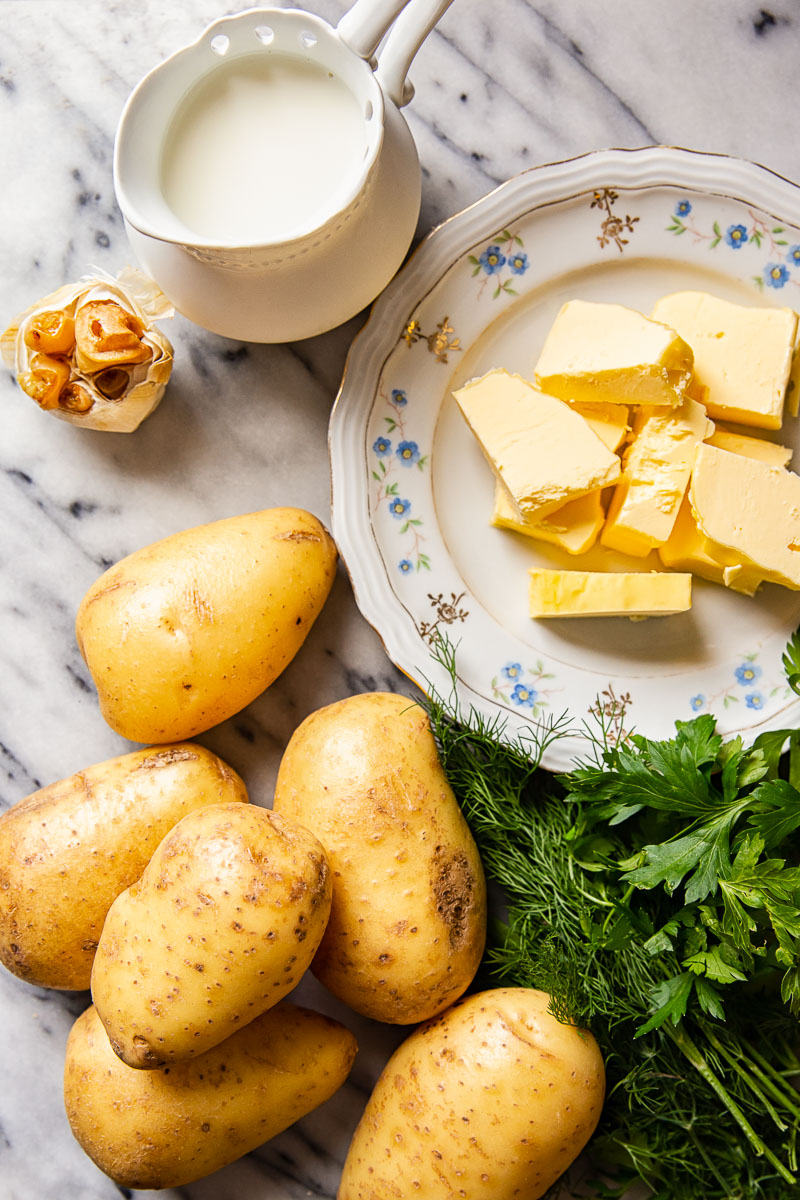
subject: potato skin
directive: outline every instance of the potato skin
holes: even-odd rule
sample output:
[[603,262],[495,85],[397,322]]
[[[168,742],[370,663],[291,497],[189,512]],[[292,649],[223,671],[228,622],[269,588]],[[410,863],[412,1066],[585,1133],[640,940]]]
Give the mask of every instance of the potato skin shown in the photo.
[[317,1013],[282,1003],[194,1060],[153,1071],[133,1071],[114,1055],[95,1009],[91,1007],[77,1019],[68,1038],[64,1079],[65,1107],[74,1136],[96,1165],[121,1186],[137,1189],[179,1187],[217,1170],[274,1136],[330,1098],[346,1080],[356,1053],[356,1040],[345,1027]]
[[105,572],[88,591],[78,609],[76,639],[96,686],[102,715],[114,730],[131,741],[161,743],[191,738],[241,710],[269,686],[296,654],[323,605],[334,580],[337,552],[331,537],[316,518],[302,510],[283,507],[230,518],[180,532],[133,553]]
[[330,921],[311,969],[321,982],[354,1010],[373,1019],[400,1024],[417,1023],[445,1009],[468,987],[479,965],[486,934],[486,887],[478,851],[443,772],[426,714],[406,697],[388,693],[367,693],[335,703],[312,714],[293,735],[280,765],[274,799],[275,810],[292,817],[316,834],[326,849],[333,869],[333,900]]
[[93,1000],[114,1050],[129,1066],[151,1069],[201,1054],[274,1005],[294,987],[312,960],[327,922],[331,900],[330,869],[322,846],[306,829],[267,810],[235,804],[214,806],[196,811],[179,822],[160,844],[139,881],[116,898],[109,911],[98,945],[91,980]]
[[0,816],[0,961],[12,972],[35,986],[65,989],[88,989],[92,964],[105,917],[114,899],[139,878],[160,841],[181,818],[199,807],[226,802],[248,803],[244,782],[220,758],[198,745],[184,743],[133,752],[95,765],[29,795]]
[[590,1033],[560,1024],[547,1011],[549,996],[536,990],[508,988],[471,995],[413,1033],[392,1056],[380,1076],[351,1143],[338,1192],[338,1200],[386,1200],[417,1195],[428,1200],[509,1200],[513,1197],[538,1200],[582,1150],[598,1123],[604,1098],[605,1074],[599,1047]]

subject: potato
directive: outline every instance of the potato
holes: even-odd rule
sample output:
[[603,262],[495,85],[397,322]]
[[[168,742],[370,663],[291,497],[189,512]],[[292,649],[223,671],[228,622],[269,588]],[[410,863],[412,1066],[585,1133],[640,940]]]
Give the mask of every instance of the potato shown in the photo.
[[163,839],[139,881],[120,895],[110,907],[99,941],[91,978],[93,1000],[115,1052],[131,1067],[154,1068],[201,1054],[277,1003],[291,990],[309,965],[322,936],[332,903],[330,872],[325,853],[316,838],[295,823],[255,806],[228,804],[201,809],[187,816]]
[[604,1067],[598,1046],[590,1033],[559,1023],[547,1011],[549,996],[530,989],[503,988],[472,995],[413,1033],[392,1056],[380,1076],[350,1145],[337,1200],[374,1200],[418,1196],[427,1200],[509,1200],[513,1197],[538,1200],[582,1150],[597,1125],[604,1097]]
[[243,781],[221,759],[197,744],[179,744],[127,754],[99,764],[31,794],[0,816],[0,960],[12,973],[37,986],[71,989],[88,989],[96,945],[112,900],[139,878],[156,847],[172,826],[193,809],[224,802],[248,802]]
[[464,992],[476,972],[485,943],[487,890],[477,849],[445,777],[425,712],[406,698],[395,694],[367,693],[338,702],[311,715],[293,735],[281,762],[273,807],[316,833],[328,853],[334,875],[331,919],[311,968],[324,985],[357,1012],[379,1020],[401,1024],[415,1023],[439,1013]]
[[239,712],[269,686],[299,650],[330,590],[335,575],[336,547],[324,527],[308,512],[284,507],[231,518],[172,535],[125,558],[103,574],[88,591],[79,608],[76,625],[78,645],[96,685],[103,716],[116,732],[133,741],[163,743],[189,738]]
[[309,1010],[283,1004],[262,1015],[217,1046],[192,1061],[153,1071],[133,1071],[114,1055],[95,1009],[91,1007],[77,1019],[68,1038],[64,1079],[65,1108],[75,1138],[97,1166],[121,1186],[134,1189],[178,1187],[217,1170],[266,1141],[330,1098],[345,1081],[356,1054],[356,1038],[340,1024]]

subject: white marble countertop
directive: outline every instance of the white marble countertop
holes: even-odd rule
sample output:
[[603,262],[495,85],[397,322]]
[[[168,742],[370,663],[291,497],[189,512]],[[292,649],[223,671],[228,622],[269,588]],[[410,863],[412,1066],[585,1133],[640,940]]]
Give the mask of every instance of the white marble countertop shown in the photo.
[[[348,347],[362,319],[323,336],[291,345],[245,345],[215,337],[177,317],[169,333],[177,349],[174,377],[159,411],[133,435],[88,433],[46,417],[4,374],[0,375],[2,520],[0,531],[0,805],[8,806],[38,787],[130,748],[104,724],[73,634],[74,613],[87,587],[107,565],[140,546],[181,528],[264,507],[296,504],[328,519],[327,423]],[[787,0],[768,10],[749,0],[673,0],[663,3],[538,0],[456,0],[411,70],[417,93],[406,114],[420,152],[424,175],[420,235],[522,168],[603,147],[669,144],[751,158],[794,180],[800,179],[800,146],[792,117],[800,51],[800,15]],[[0,327],[31,302],[95,265],[115,273],[130,257],[110,178],[113,135],[126,95],[144,72],[226,10],[211,0],[190,0],[171,7],[148,0],[132,5],[94,0],[0,0],[0,147],[4,181],[0,194]],[[61,1085],[65,1036],[89,996],[34,990],[3,971],[0,975],[0,1200],[108,1200],[122,1192],[93,1166],[73,1140],[63,1111]],[[313,709],[349,694],[377,688],[409,690],[355,605],[342,569],[332,595],[301,653],[270,690],[244,712],[200,739],[243,773],[255,801],[268,805],[277,762],[292,730]],[[333,1196],[347,1144],[375,1076],[402,1033],[352,1017],[309,977],[295,993],[301,1001],[340,1017],[358,1034],[361,1049],[351,1079],[334,1100],[240,1163],[175,1193],[197,1200],[281,1200]],[[334,23],[345,4],[319,0],[314,9]]]

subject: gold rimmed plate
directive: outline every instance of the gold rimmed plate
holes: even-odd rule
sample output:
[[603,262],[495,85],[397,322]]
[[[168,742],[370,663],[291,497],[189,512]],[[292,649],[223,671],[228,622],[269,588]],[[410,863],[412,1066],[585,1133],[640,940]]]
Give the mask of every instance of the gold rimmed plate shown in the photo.
[[[703,290],[742,304],[800,307],[800,189],[763,168],[740,160],[665,148],[611,150],[524,172],[432,232],[376,304],[354,344],[329,428],[334,532],[363,614],[379,633],[393,662],[424,688],[450,689],[447,673],[431,652],[439,632],[455,643],[459,700],[492,718],[501,716],[511,734],[566,711],[575,727],[599,706],[611,720],[654,737],[669,736],[676,720],[713,711],[724,734],[749,734],[798,723],[800,702],[786,685],[781,663],[785,642],[800,622],[800,594],[768,584],[752,599],[695,579],[691,612],[637,622],[622,618],[532,621],[527,614],[527,569],[532,566],[593,567],[595,551],[576,559],[552,547],[491,527],[494,480],[452,399],[452,389],[495,366],[530,377],[545,335],[561,303],[572,298],[621,303],[648,313],[658,296],[680,289]],[[553,741],[544,760],[551,769],[565,769],[582,747],[578,736]],[[798,422],[787,416],[779,441],[795,446]],[[656,557],[637,563],[640,570],[660,567]]]

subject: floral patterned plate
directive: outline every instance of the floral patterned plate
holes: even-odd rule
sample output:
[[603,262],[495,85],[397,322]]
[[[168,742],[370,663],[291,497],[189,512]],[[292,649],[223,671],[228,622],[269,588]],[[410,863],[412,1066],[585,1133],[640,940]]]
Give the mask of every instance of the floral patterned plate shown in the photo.
[[[762,168],[739,160],[664,148],[597,153],[523,173],[438,228],[427,238],[379,300],[351,352],[330,428],[334,531],[363,613],[379,633],[394,663],[424,688],[450,688],[444,669],[431,657],[431,643],[441,630],[456,644],[460,701],[492,717],[502,714],[511,733],[546,716],[568,712],[577,728],[599,705],[613,722],[655,736],[668,736],[676,719],[711,710],[726,734],[777,728],[800,721],[800,702],[785,684],[780,658],[787,638],[800,621],[800,594],[769,585],[753,600],[696,579],[693,608],[687,614],[636,622],[624,619],[531,620],[527,614],[527,568],[533,565],[593,567],[597,550],[579,558],[491,526],[493,478],[451,397],[453,388],[497,365],[530,377],[544,337],[560,305],[569,297],[618,302],[646,312],[662,293],[689,287],[743,303],[800,306],[800,189]],[[551,769],[564,769],[581,748],[578,736],[554,742],[545,760]],[[653,570],[659,561],[619,559],[620,568]],[[797,442],[797,422],[788,416],[780,440]]]

